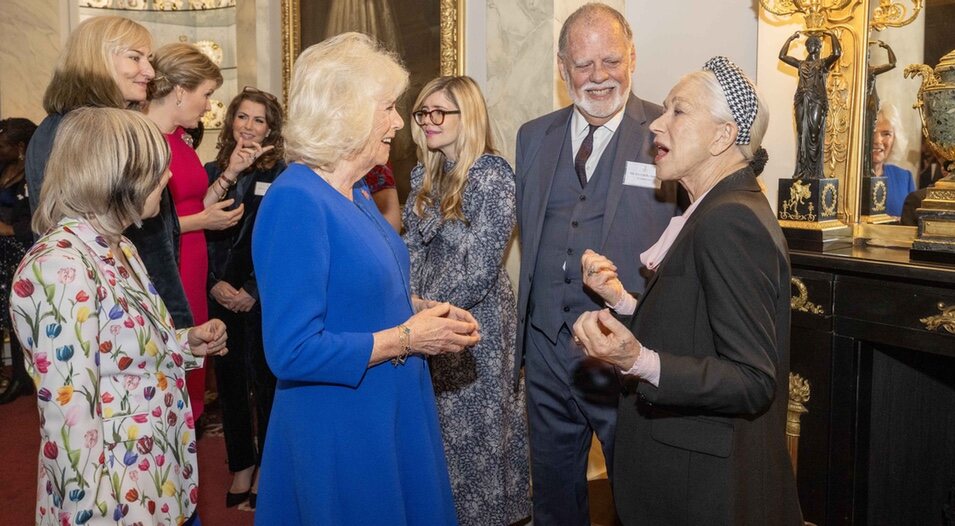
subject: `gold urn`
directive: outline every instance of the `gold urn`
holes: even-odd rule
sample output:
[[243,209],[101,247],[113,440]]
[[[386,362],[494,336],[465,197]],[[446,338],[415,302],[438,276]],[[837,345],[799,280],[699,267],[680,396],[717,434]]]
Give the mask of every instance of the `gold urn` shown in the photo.
[[924,64],[909,65],[904,71],[905,77],[922,76],[922,81],[914,108],[918,109],[921,118],[923,135],[931,149],[943,163],[948,175],[930,187],[918,211],[918,237],[913,243],[911,256],[915,259],[921,259],[944,262],[955,262],[955,172],[955,85],[955,49],[944,56],[934,69]]

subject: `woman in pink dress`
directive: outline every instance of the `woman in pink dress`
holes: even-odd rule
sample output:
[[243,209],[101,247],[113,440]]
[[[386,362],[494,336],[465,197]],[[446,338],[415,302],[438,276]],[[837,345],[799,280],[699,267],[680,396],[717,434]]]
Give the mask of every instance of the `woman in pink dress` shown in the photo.
[[[155,52],[151,61],[156,72],[156,77],[151,85],[147,115],[163,131],[170,147],[172,176],[169,187],[181,227],[179,267],[184,289],[196,324],[204,323],[208,318],[206,294],[208,263],[204,230],[221,230],[237,223],[243,212],[241,205],[231,210],[232,200],[219,201],[218,197],[224,193],[216,187],[221,181],[208,185],[206,173],[192,145],[191,137],[183,129],[197,127],[201,116],[210,108],[209,97],[221,84],[223,79],[217,66],[193,45],[178,43],[164,46]],[[205,368],[189,371],[186,382],[193,414],[197,420],[203,414],[204,405]]]

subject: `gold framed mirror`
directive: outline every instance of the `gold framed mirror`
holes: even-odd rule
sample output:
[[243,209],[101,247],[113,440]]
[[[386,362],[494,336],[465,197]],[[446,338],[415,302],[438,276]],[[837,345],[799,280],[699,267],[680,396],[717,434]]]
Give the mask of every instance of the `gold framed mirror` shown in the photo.
[[415,149],[408,126],[412,102],[425,83],[440,75],[464,74],[464,0],[282,0],[282,9],[283,100],[287,100],[288,88],[295,59],[303,49],[336,34],[348,31],[360,31],[373,36],[400,56],[411,75],[408,91],[398,104],[399,109],[407,124],[397,136],[390,161],[402,203],[408,191],[408,175],[417,161]]

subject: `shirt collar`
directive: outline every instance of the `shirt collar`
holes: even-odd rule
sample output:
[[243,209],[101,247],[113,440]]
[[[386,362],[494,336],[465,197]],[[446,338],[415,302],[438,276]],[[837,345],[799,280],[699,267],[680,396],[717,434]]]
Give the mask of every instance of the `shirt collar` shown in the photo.
[[[583,115],[575,105],[571,121],[571,128],[573,133],[573,137],[578,138],[586,137],[588,130],[588,123]],[[622,121],[626,104],[612,117],[600,127],[605,128],[612,134],[614,133]]]

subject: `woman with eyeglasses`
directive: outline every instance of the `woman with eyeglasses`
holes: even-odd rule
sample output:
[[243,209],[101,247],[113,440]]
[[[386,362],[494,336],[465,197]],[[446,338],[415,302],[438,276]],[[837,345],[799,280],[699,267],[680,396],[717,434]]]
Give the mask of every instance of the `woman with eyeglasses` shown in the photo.
[[225,321],[228,329],[230,354],[214,361],[229,469],[233,474],[232,484],[226,495],[226,507],[233,507],[246,501],[252,510],[256,505],[258,475],[256,471],[265,439],[274,393],[276,380],[265,361],[262,339],[261,311],[251,252],[251,239],[257,209],[268,188],[285,167],[282,108],[274,95],[251,87],[247,87],[230,102],[218,141],[218,153],[215,161],[205,165],[209,183],[219,194],[220,201],[226,200],[244,207],[245,212],[238,224],[220,231],[209,231],[206,235],[209,258],[209,316]]
[[[156,75],[151,84],[146,114],[161,130],[169,143],[171,154],[169,193],[182,230],[179,240],[179,272],[194,322],[203,324],[208,318],[207,286],[208,260],[204,231],[225,229],[236,225],[242,216],[243,206],[230,210],[231,200],[222,201],[227,182],[221,181],[208,185],[206,173],[193,147],[191,137],[184,130],[197,127],[202,115],[210,109],[209,97],[222,84],[223,78],[217,66],[194,46],[182,43],[164,45],[150,58]],[[204,412],[205,368],[199,368],[188,372],[187,387],[194,417],[198,420]]]
[[482,342],[462,353],[433,356],[429,360],[458,518],[461,525],[510,524],[529,516],[529,456],[523,384],[515,391],[512,376],[516,337],[516,305],[512,287],[504,267],[504,254],[516,222],[515,178],[511,167],[494,150],[485,102],[477,84],[467,76],[446,76],[432,80],[423,88],[414,105],[412,135],[419,148],[419,163],[411,173],[411,192],[404,208],[405,239],[411,258],[412,291],[419,296],[456,305],[469,311],[482,327]]

